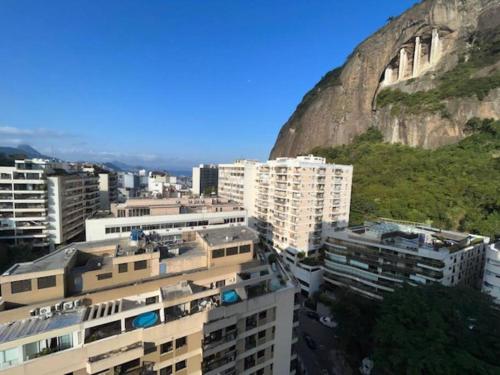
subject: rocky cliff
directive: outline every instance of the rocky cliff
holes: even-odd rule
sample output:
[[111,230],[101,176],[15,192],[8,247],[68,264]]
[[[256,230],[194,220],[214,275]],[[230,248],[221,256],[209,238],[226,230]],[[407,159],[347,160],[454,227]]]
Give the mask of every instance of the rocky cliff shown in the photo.
[[354,51],[343,66],[326,74],[311,91],[307,93],[290,118],[281,130],[271,153],[271,158],[303,154],[318,146],[331,146],[350,143],[356,135],[360,134],[370,127],[378,127],[387,141],[431,148],[455,142],[464,137],[463,129],[467,120],[473,117],[500,118],[500,0],[426,0],[416,5],[389,23],[359,45]]

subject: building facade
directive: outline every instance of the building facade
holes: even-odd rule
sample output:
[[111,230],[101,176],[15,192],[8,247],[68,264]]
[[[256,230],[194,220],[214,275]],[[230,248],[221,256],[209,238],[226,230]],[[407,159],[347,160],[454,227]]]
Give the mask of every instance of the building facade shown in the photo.
[[116,217],[126,217],[167,215],[187,213],[222,212],[240,210],[244,208],[237,203],[226,199],[205,197],[207,198],[180,197],[178,198],[150,199],[145,198],[137,199],[129,199],[123,203],[116,203],[111,205],[111,213]]
[[500,304],[500,241],[498,241],[490,245],[486,250],[486,259],[485,264],[484,277],[482,287],[483,292],[485,292],[491,295],[496,303]]
[[194,195],[200,195],[202,194],[209,195],[213,193],[217,194],[218,186],[218,169],[217,165],[207,164],[201,164],[197,167],[193,167],[192,174],[192,191]]
[[[46,300],[4,310],[0,314],[0,373],[18,375],[35,374],[144,374],[149,375],[230,374],[294,374],[296,366],[296,327],[298,323],[296,288],[282,267],[276,268],[254,259],[256,235],[247,227],[208,230],[197,233],[190,250],[177,256],[163,258],[168,261],[182,256],[177,272],[154,275],[162,254],[149,247],[145,253],[130,248],[119,248],[116,253],[105,249],[100,262],[83,270],[77,258],[86,254],[97,256],[100,244],[79,244],[52,254],[41,261],[48,265],[55,264],[60,273],[53,277],[41,271],[33,264],[18,264],[1,277],[2,295],[8,299],[17,294],[37,294]],[[72,281],[74,272],[89,273],[82,284],[89,286],[84,298],[72,294],[63,283]],[[206,259],[202,268],[189,262],[190,251],[198,258]],[[137,282],[137,274],[145,272],[154,276]],[[120,276],[129,282],[114,284],[113,279]],[[105,289],[92,289],[99,284],[106,285]]]
[[99,210],[110,210],[110,205],[113,203],[118,201],[118,177],[116,172],[107,171],[105,172],[101,172],[98,174],[99,180]]
[[98,205],[98,185],[96,177],[85,173],[67,171],[62,164],[40,159],[27,160],[16,160],[14,167],[0,167],[0,241],[9,244],[26,244],[36,247],[43,247],[60,244],[70,240],[83,232],[85,219],[91,216],[96,212]]
[[154,233],[166,239],[175,240],[180,239],[183,233],[203,229],[228,226],[247,225],[247,215],[245,210],[236,210],[235,211],[196,213],[187,213],[168,215],[150,216],[118,217],[93,218],[86,221],[86,241],[92,241],[121,238],[128,238],[133,230],[142,230],[148,233]]
[[238,160],[234,163],[230,164],[219,164],[218,167],[219,171],[218,192],[219,197],[237,202],[248,210],[249,216],[254,216],[255,203],[256,179],[257,173],[260,163],[252,160]]
[[416,285],[434,282],[448,286],[462,284],[478,288],[482,278],[486,247],[490,239],[486,237],[440,230],[423,224],[385,220],[380,221],[331,233],[325,243],[325,254],[323,276],[325,283],[333,287],[338,286],[346,287],[358,293],[371,298],[382,299],[385,292],[391,292],[404,283]]

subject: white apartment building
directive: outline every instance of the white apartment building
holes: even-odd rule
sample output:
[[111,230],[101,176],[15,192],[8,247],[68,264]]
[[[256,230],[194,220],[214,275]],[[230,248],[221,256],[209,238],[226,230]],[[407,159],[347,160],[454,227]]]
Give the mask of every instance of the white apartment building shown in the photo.
[[247,209],[250,217],[254,216],[255,202],[255,191],[257,171],[260,165],[257,161],[251,160],[238,160],[234,163],[230,164],[218,164],[218,195],[219,197],[235,201]]
[[181,239],[183,233],[210,228],[227,227],[242,225],[247,225],[247,213],[243,210],[233,210],[235,211],[212,212],[189,213],[149,216],[118,217],[93,218],[86,221],[86,241],[94,241],[110,239],[125,238],[129,237],[133,230],[142,230],[148,234],[154,232],[159,235],[164,239],[173,241]]
[[[325,243],[326,248],[323,277],[326,285],[347,287],[355,292],[371,298],[382,299],[384,294],[393,291],[404,283],[415,285],[430,283],[438,283],[448,286],[460,284],[478,287],[481,282],[486,249],[490,238],[480,236],[436,229],[423,224],[382,219],[376,222],[369,222],[364,225],[350,228],[345,230],[331,233]],[[492,270],[495,265],[494,252],[490,252],[494,261],[489,263]]]
[[63,164],[40,159],[15,160],[15,166],[0,167],[0,241],[11,244],[29,244],[35,247],[42,247],[64,243],[83,232],[85,219],[96,212],[98,204],[98,186],[97,177],[81,173],[70,173],[61,168]]
[[262,240],[283,255],[292,271],[301,283],[304,292],[311,293],[318,289],[322,281],[322,270],[311,257],[302,263],[302,258],[316,255],[327,233],[347,227],[349,219],[353,167],[344,165],[328,164],[324,158],[308,155],[295,158],[280,158],[262,163],[242,159],[232,164],[219,164],[219,196],[227,199],[231,199],[243,205],[249,211],[249,223],[258,230]]
[[482,287],[482,291],[488,293],[494,298],[495,302],[500,304],[500,240],[495,243],[491,244],[486,250],[486,259],[485,264],[484,277]]

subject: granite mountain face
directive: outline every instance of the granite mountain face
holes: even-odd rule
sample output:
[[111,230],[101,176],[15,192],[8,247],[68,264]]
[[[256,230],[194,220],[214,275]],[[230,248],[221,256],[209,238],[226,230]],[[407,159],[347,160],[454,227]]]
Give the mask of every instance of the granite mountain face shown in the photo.
[[375,126],[381,131],[386,141],[428,148],[434,148],[460,140],[465,136],[464,127],[467,121],[474,117],[498,119],[500,114],[500,0],[426,0],[414,6],[398,17],[391,20],[386,25],[363,42],[355,49],[344,65],[326,74],[304,98],[280,132],[269,157],[292,156],[307,153],[315,147],[326,147],[350,143],[356,136]]

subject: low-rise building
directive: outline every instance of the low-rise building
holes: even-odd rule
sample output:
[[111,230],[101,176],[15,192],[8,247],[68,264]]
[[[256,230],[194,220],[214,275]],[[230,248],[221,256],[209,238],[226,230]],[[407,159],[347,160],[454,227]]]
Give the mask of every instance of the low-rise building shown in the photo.
[[496,303],[500,304],[500,240],[495,243],[491,244],[486,250],[486,257],[485,264],[484,277],[482,287],[483,292],[485,292],[491,295]]
[[[76,375],[129,373],[150,374],[294,374],[296,363],[296,327],[298,323],[296,288],[283,267],[270,266],[267,262],[253,259],[266,259],[262,254],[255,254],[256,234],[246,226],[198,231],[194,239],[158,250],[151,242],[144,246],[103,243],[74,244],[70,247],[59,250],[38,261],[14,266],[1,277],[2,296],[11,301],[3,303],[4,311],[0,312],[0,373],[23,375],[35,373],[42,375],[71,373]],[[82,273],[81,282],[73,281],[75,273]],[[88,261],[81,266],[79,257]],[[28,298],[15,297],[25,294]]]
[[137,199],[129,199],[124,202],[111,205],[111,213],[116,217],[126,217],[167,215],[187,213],[219,212],[243,210],[243,207],[237,203],[226,199],[205,197],[207,198],[191,197],[180,197],[176,198],[152,199],[143,198]]
[[148,233],[153,233],[165,239],[176,240],[181,238],[183,232],[189,232],[196,230],[207,229],[211,227],[218,227],[242,225],[247,225],[247,215],[245,210],[234,210],[232,211],[189,213],[173,214],[167,215],[149,216],[111,217],[93,218],[86,221],[86,241],[93,241],[118,238],[128,238],[133,230],[142,230]]
[[346,287],[356,292],[372,298],[382,299],[384,293],[391,292],[404,283],[415,285],[430,283],[438,283],[448,286],[462,284],[478,288],[482,279],[486,248],[490,238],[480,236],[436,229],[424,224],[394,221],[384,219],[376,222],[369,222],[364,225],[330,233],[325,243],[325,256],[323,270],[324,282],[329,285]]

